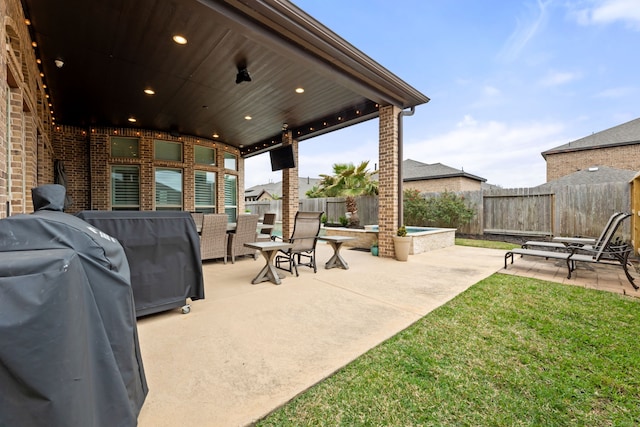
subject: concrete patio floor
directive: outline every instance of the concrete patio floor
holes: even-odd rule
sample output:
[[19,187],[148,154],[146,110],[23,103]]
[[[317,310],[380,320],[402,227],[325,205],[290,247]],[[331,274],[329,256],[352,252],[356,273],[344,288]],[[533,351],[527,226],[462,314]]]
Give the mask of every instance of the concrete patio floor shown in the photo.
[[566,280],[566,273],[551,261],[517,258],[507,270],[503,269],[505,251],[456,246],[409,257],[408,263],[376,257],[367,252],[342,249],[342,254],[350,266],[349,270],[323,269],[332,252],[328,244],[318,244],[318,273],[302,266],[299,277],[287,276],[279,286],[266,282],[252,286],[251,281],[263,266],[263,260],[241,259],[234,264],[217,262],[204,263],[205,300],[193,301],[191,313],[184,315],[177,309],[139,319],[138,326],[142,356],[150,390],[139,417],[139,427],[156,427],[182,425],[199,426],[244,426],[254,422],[454,297],[472,285],[496,272],[521,275],[634,295],[638,295],[627,282],[621,268],[598,266],[592,270],[579,270],[576,279]]

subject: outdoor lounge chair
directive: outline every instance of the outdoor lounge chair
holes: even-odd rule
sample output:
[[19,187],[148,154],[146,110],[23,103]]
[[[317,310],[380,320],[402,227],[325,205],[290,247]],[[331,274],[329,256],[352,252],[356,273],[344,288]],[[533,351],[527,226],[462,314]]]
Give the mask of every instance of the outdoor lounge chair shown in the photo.
[[628,268],[628,257],[633,249],[630,245],[614,242],[613,237],[625,218],[630,217],[630,214],[622,214],[617,217],[606,232],[604,238],[598,243],[598,247],[574,246],[566,246],[566,251],[550,250],[539,250],[527,248],[518,248],[508,251],[505,255],[505,261],[504,268],[507,269],[507,261],[510,259],[513,265],[514,255],[543,257],[546,259],[558,259],[566,262],[568,273],[566,278],[570,279],[573,271],[575,271],[577,262],[582,262],[621,265],[628,280],[635,289],[638,289],[634,282],[634,278],[630,275]]
[[232,263],[235,263],[235,256],[251,255],[257,260],[257,250],[245,247],[243,243],[256,242],[257,234],[258,214],[243,214],[238,216],[236,228],[235,232],[229,233],[228,254]]
[[616,227],[618,222],[623,220],[625,214],[621,212],[615,212],[610,218],[598,238],[570,237],[564,237],[560,236],[553,238],[553,241],[527,241],[521,247],[526,249],[537,248],[543,248],[553,250],[567,251],[569,246],[570,247],[598,248],[600,243],[605,237],[611,227]]
[[200,244],[201,260],[206,260],[219,258],[223,258],[225,265],[227,260],[227,246],[228,242],[227,227],[227,214],[205,214],[203,217],[202,230],[200,236]]
[[[313,268],[315,274],[317,271],[315,249],[321,226],[321,217],[324,212],[302,212],[298,211],[295,217],[293,233],[289,239],[284,241],[294,245],[289,249],[280,251],[275,260],[276,267],[282,269],[299,276],[297,267],[301,265]],[[304,258],[306,262],[301,261]]]

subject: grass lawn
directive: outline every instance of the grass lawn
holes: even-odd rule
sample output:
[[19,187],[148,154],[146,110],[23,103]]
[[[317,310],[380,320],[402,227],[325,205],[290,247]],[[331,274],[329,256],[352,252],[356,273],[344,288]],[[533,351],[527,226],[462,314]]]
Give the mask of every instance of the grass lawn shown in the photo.
[[307,391],[257,424],[262,426],[547,426],[640,426],[640,301],[614,294],[509,275],[494,274],[429,314],[404,331],[373,349],[326,380]]
[[521,247],[521,245],[517,244],[510,243],[498,241],[482,240],[469,239],[459,238],[455,238],[455,245],[467,246],[488,248],[495,249],[501,249],[508,250]]

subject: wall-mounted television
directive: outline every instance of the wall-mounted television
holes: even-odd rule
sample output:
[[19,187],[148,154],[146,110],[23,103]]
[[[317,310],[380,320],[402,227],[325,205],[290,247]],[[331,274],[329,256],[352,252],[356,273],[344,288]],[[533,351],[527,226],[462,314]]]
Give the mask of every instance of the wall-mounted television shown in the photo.
[[276,171],[295,167],[295,163],[293,149],[293,145],[284,145],[277,148],[270,151],[269,150],[271,163],[272,171]]

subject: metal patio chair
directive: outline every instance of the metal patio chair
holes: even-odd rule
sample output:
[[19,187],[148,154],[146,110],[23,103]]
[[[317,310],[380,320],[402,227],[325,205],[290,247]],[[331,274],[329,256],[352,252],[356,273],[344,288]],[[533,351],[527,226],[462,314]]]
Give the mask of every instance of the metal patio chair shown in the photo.
[[[321,226],[321,217],[324,212],[302,212],[298,211],[295,216],[293,233],[289,239],[282,240],[293,245],[292,247],[286,250],[281,250],[276,257],[275,262],[277,268],[285,270],[291,273],[295,272],[296,276],[299,276],[298,270],[297,266],[306,266],[312,268],[316,274],[317,270],[315,249]],[[304,263],[303,258],[306,260]]]

